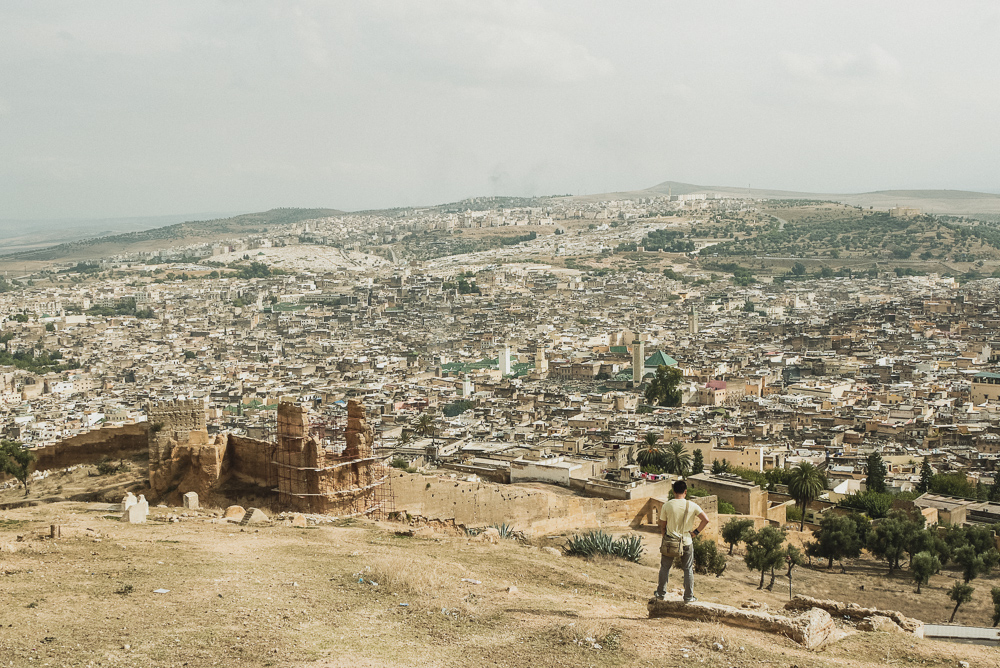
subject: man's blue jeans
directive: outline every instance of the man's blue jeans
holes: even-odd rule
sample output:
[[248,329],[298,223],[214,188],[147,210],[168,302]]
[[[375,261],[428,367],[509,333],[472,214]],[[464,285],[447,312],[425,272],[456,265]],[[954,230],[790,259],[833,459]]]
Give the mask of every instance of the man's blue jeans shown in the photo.
[[[694,598],[693,591],[693,576],[694,558],[692,545],[685,545],[682,552],[681,561],[684,574],[684,600],[690,600]],[[658,585],[655,593],[660,596],[665,595],[665,588],[669,578],[669,573],[675,559],[661,555],[661,562],[659,572]]]

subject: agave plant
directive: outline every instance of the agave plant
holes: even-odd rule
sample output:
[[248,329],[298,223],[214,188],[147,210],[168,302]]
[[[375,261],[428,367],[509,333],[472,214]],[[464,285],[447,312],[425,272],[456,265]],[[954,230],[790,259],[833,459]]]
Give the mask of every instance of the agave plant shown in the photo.
[[569,538],[564,548],[566,554],[588,558],[598,554],[603,554],[617,557],[638,563],[644,551],[641,540],[638,536],[632,535],[615,540],[611,535],[599,530],[594,530],[581,534],[575,535]]
[[505,523],[500,524],[492,524],[490,526],[498,531],[500,538],[505,539],[516,539],[514,527]]

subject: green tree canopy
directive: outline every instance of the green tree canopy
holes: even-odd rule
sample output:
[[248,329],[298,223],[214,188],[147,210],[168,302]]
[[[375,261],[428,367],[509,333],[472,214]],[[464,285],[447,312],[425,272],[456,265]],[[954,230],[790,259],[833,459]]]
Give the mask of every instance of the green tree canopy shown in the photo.
[[941,567],[941,562],[936,556],[927,551],[923,551],[914,555],[910,563],[910,568],[912,576],[917,585],[917,594],[921,593],[921,586],[927,584],[930,577],[940,571]]
[[[772,571],[783,563],[786,555],[782,546],[786,535],[784,531],[767,525],[758,531],[748,530],[745,535],[746,551],[744,558],[745,563],[750,570],[758,570],[762,572],[758,589],[764,589],[764,579],[768,570]],[[773,577],[771,582],[773,586]]]
[[729,546],[728,554],[732,555],[735,545],[743,541],[748,530],[752,530],[755,522],[751,519],[744,519],[732,518],[722,527],[722,538]]
[[691,462],[691,457],[688,453],[683,444],[678,441],[674,440],[669,445],[663,453],[663,462],[665,470],[670,473],[680,476],[686,476],[690,468]]
[[695,449],[693,452],[693,456],[691,466],[691,471],[693,475],[704,473],[704,457],[701,449]]
[[832,568],[834,561],[841,561],[846,558],[854,559],[859,557],[864,546],[863,538],[859,535],[857,523],[849,516],[827,513],[820,522],[820,528],[814,535],[814,540],[806,545],[808,555],[828,560],[828,568]]
[[922,462],[920,472],[920,481],[917,487],[917,491],[922,494],[929,491],[931,482],[934,474],[928,459],[925,455]]
[[872,492],[880,494],[886,493],[886,489],[885,478],[887,474],[887,470],[882,458],[878,452],[872,452],[866,459],[866,468],[867,472],[866,479],[866,490]]
[[0,443],[0,470],[12,476],[23,484],[25,489],[25,498],[29,493],[29,488],[31,465],[35,459],[35,455],[32,451],[27,449],[20,443],[3,439]]
[[956,614],[961,604],[971,601],[974,588],[969,584],[962,582],[955,582],[949,592],[949,598],[956,603],[948,623],[953,623]]
[[[681,371],[674,367],[668,367],[664,365],[659,365],[644,394],[647,403],[655,405],[672,407],[679,406],[682,396],[679,387],[683,377]],[[641,382],[641,370],[633,370],[633,379],[635,383]]]
[[900,561],[907,552],[907,547],[913,539],[915,534],[922,529],[922,516],[920,524],[912,520],[904,513],[900,511],[892,511],[888,517],[876,523],[868,542],[868,549],[874,556],[887,562],[890,575],[900,566]]

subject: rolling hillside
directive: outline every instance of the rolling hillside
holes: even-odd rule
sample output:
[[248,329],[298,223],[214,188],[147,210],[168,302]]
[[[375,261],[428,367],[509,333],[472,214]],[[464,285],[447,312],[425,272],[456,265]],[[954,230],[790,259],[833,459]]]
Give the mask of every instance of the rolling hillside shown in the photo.
[[189,221],[156,228],[70,242],[45,248],[2,255],[4,260],[33,261],[70,260],[118,253],[128,250],[136,251],[164,247],[163,241],[193,243],[233,237],[266,230],[269,226],[289,224],[322,217],[338,215],[343,212],[332,209],[313,209],[281,208],[263,212],[244,214],[227,218],[202,221]]

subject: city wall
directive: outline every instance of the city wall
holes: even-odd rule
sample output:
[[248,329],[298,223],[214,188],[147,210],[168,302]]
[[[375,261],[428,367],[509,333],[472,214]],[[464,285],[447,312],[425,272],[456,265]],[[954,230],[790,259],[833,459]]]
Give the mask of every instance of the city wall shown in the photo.
[[471,483],[444,477],[433,477],[400,472],[393,473],[391,481],[397,510],[430,520],[451,521],[464,526],[484,526],[496,523],[506,523],[518,530],[540,533],[560,531],[568,529],[608,526],[636,526],[651,523],[653,500],[646,498],[627,500],[608,500],[535,490],[483,482]]
[[149,444],[149,429],[147,423],[137,423],[97,429],[70,437],[50,446],[34,449],[36,460],[33,466],[35,470],[57,469],[82,464],[93,464],[105,458],[118,459],[135,455],[147,451]]

